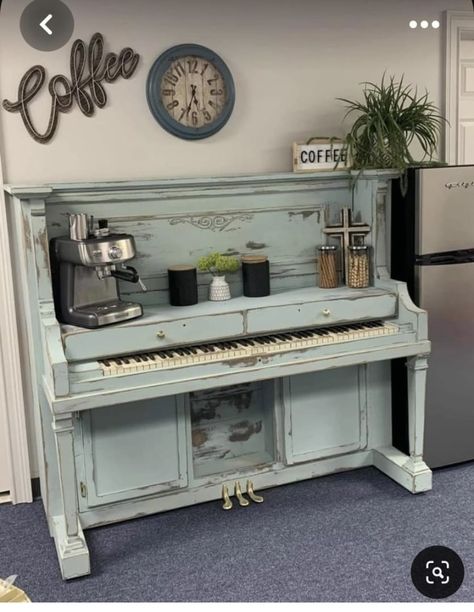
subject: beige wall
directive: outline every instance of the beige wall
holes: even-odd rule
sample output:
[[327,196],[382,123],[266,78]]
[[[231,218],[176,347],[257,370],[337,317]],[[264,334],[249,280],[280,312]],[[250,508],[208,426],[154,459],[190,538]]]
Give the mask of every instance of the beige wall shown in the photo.
[[[105,35],[107,50],[117,51],[130,44],[142,57],[138,70],[130,81],[121,80],[107,86],[109,105],[89,120],[75,107],[68,115],[61,115],[58,133],[49,145],[39,145],[28,136],[19,116],[0,109],[0,138],[6,182],[17,183],[216,175],[285,171],[291,168],[291,142],[315,135],[342,135],[343,105],[335,97],[358,97],[360,81],[380,79],[383,72],[399,75],[429,91],[434,101],[440,105],[443,98],[443,30],[412,31],[408,27],[409,19],[442,19],[442,10],[473,10],[469,0],[136,0],[66,0],[75,15],[75,36],[87,39],[98,30]],[[190,41],[211,47],[221,55],[232,70],[236,85],[236,106],[229,124],[219,133],[206,141],[186,142],[169,135],[155,122],[147,108],[145,89],[146,76],[155,58],[169,46]],[[49,75],[68,72],[70,43],[57,52],[39,53],[23,42],[18,26],[21,11],[31,0],[3,0],[0,22],[0,97],[15,100],[19,79],[30,66],[41,62]],[[33,118],[44,131],[49,111],[48,95],[43,95],[33,106]]]
[[[5,180],[9,182],[32,182],[160,177],[284,171],[291,168],[290,143],[315,135],[341,135],[342,104],[334,101],[337,96],[357,97],[361,80],[379,80],[383,72],[406,75],[406,79],[428,89],[436,103],[442,101],[442,30],[413,31],[408,28],[409,19],[441,19],[443,9],[473,10],[470,0],[269,0],[101,0],[68,0],[76,21],[75,37],[89,38],[96,30],[104,33],[108,50],[117,51],[129,44],[143,56],[138,70],[129,82],[122,80],[107,86],[109,105],[92,119],[85,118],[77,108],[60,117],[59,133],[49,145],[36,144],[27,134],[18,115],[0,111],[1,144],[3,148]],[[145,78],[154,59],[170,45],[192,41],[211,47],[223,56],[234,74],[237,93],[235,112],[225,129],[207,141],[184,142],[166,133],[152,118],[145,99]],[[70,43],[57,52],[39,53],[23,42],[18,26],[19,15],[30,0],[4,0],[0,25],[0,97],[15,99],[20,76],[35,63],[44,63],[49,75],[68,72]],[[45,129],[49,107],[46,95],[34,103],[34,118]]]

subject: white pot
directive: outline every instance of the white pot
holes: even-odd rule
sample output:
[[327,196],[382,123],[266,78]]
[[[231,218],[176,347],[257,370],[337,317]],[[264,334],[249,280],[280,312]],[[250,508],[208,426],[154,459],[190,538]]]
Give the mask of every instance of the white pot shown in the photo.
[[213,276],[209,289],[209,301],[223,301],[227,300],[231,298],[230,289],[228,282],[226,280],[224,275],[219,276]]

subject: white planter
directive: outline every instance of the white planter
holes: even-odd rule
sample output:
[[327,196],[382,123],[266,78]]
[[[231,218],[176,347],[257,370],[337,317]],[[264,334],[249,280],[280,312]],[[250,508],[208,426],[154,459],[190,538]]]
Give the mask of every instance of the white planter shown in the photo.
[[226,280],[224,275],[220,276],[213,276],[209,289],[209,301],[223,301],[227,300],[231,298],[230,289],[228,282]]

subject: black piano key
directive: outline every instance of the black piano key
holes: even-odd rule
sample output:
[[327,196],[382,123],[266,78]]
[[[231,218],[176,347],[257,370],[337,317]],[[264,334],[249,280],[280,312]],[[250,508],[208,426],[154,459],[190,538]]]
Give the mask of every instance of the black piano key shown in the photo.
[[189,347],[189,351],[194,355],[198,354],[197,353],[196,347]]
[[115,362],[119,365],[123,365],[123,362],[121,358],[115,358]]
[[109,360],[102,360],[102,362],[105,366],[109,367],[111,364]]

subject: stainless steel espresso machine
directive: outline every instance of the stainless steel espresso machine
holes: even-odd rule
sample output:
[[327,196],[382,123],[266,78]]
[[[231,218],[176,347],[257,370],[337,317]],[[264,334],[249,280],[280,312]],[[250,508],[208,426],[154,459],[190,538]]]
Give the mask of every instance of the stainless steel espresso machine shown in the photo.
[[146,290],[135,268],[124,264],[136,256],[134,236],[127,234],[110,232],[107,219],[100,219],[95,229],[93,218],[81,213],[69,215],[69,236],[55,238],[51,241],[50,250],[53,284],[53,290],[57,317],[60,322],[88,328],[95,328],[142,316],[143,310],[140,304],[121,300],[118,285],[118,279],[134,283],[139,283],[143,290]]

